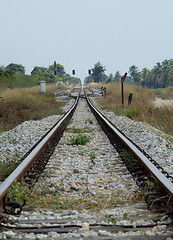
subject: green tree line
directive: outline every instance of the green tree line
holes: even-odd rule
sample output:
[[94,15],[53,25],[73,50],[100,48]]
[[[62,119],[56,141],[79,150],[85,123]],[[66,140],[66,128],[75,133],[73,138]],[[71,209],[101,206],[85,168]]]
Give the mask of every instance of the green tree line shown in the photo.
[[143,86],[146,86],[152,88],[164,88],[169,86],[173,86],[173,59],[169,59],[171,60],[165,60],[162,62],[157,62],[155,66],[150,70],[148,68],[144,68],[140,71],[137,69],[139,68],[134,65],[132,65],[129,69],[129,73],[132,79],[131,79],[135,84],[139,84]]
[[[128,75],[126,78],[126,83],[131,84],[135,84],[140,85],[151,88],[165,88],[171,86],[173,86],[173,59],[169,59],[171,60],[164,60],[162,63],[158,62],[151,70],[145,67],[140,72],[137,66],[133,65],[129,68]],[[120,81],[122,76],[118,70],[114,75],[112,73],[108,76],[105,74],[106,68],[99,62],[95,64],[93,68],[91,68],[91,74],[87,77],[85,79],[85,83],[87,84],[93,82],[100,82],[105,83],[112,82],[116,82]]]
[[23,87],[30,87],[41,84],[40,83],[40,81],[46,81],[46,83],[54,83],[60,81],[65,83],[74,84],[81,84],[81,79],[70,76],[70,74],[66,73],[64,68],[61,64],[57,64],[55,61],[53,64],[46,68],[47,67],[43,67],[35,66],[32,71],[30,75],[25,74],[25,67],[20,64],[11,63],[5,67],[3,66],[0,67],[0,88],[4,88]]

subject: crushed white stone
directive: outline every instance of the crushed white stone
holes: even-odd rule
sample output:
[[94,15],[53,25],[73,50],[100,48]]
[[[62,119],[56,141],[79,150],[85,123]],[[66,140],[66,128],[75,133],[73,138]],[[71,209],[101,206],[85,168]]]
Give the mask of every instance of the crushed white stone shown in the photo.
[[170,140],[171,138],[173,142],[173,136],[164,133],[158,129],[148,124],[147,123],[134,121],[124,116],[118,116],[113,112],[104,110],[100,108],[98,103],[93,98],[93,104],[98,107],[101,112],[121,131],[135,143],[140,147],[151,157],[160,165],[162,166],[164,170],[168,172],[172,177],[173,175],[173,143],[172,144]]
[[[89,193],[94,196],[98,193],[105,193],[109,194],[120,189],[128,196],[130,189],[126,189],[128,181],[132,191],[136,191],[137,187],[125,169],[121,164],[117,162],[117,170],[121,168],[120,175],[125,175],[123,182],[118,182],[118,189],[117,184],[118,179],[116,175],[106,174],[113,161],[118,161],[118,156],[112,146],[108,146],[108,141],[101,137],[102,134],[94,122],[92,128],[88,122],[88,130],[87,134],[93,141],[89,143],[89,149],[85,146],[72,147],[66,143],[73,134],[69,132],[64,135],[50,160],[50,162],[44,172],[51,176],[52,173],[52,181],[50,178],[50,183],[54,192],[58,186],[61,196],[67,196],[71,194],[75,196],[85,193],[88,188]],[[158,225],[149,230],[133,231],[126,233],[120,231],[114,234],[100,229],[98,233],[90,229],[90,224],[96,223],[94,218],[107,215],[117,219],[116,225],[122,226],[123,225],[127,226],[131,224],[131,219],[127,220],[123,219],[124,214],[132,215],[136,216],[142,214],[143,209],[134,210],[132,206],[127,206],[117,207],[113,209],[102,209],[99,213],[91,212],[85,209],[79,213],[77,210],[65,210],[61,212],[42,210],[36,210],[32,213],[24,211],[20,217],[11,216],[10,220],[14,221],[19,220],[48,219],[64,219],[68,218],[67,224],[77,224],[82,227],[84,223],[79,219],[86,218],[85,227],[79,229],[67,234],[59,234],[55,232],[50,232],[47,234],[22,234],[11,231],[4,231],[0,233],[0,239],[19,239],[23,238],[30,239],[51,239],[74,238],[84,239],[90,237],[95,238],[101,236],[113,239],[117,237],[131,236],[152,235],[167,235],[166,223],[169,223],[170,219],[160,219]],[[113,115],[114,113],[101,110],[115,125],[142,148],[157,161],[168,171],[172,174],[173,164],[173,153],[172,146],[165,134],[144,123],[135,122],[127,118]],[[40,137],[63,116],[51,116],[40,121],[29,121],[25,122],[11,130],[0,134],[0,152],[4,161],[8,161],[8,158],[15,157],[19,159],[34,143],[38,141]],[[88,117],[94,121],[93,116],[83,112],[83,114],[78,114],[68,127],[72,129],[77,128],[82,129]],[[133,223],[133,227],[142,226],[155,223],[151,220],[136,219]],[[79,100],[82,102],[79,107],[81,110],[85,108],[84,100]],[[82,153],[85,153],[85,160],[81,161]],[[104,181],[111,181],[105,188]],[[37,227],[45,226],[44,222],[41,224],[36,224]],[[53,173],[49,172],[49,167],[55,169]],[[102,221],[101,224],[107,224],[107,221]],[[96,137],[93,137],[93,129],[96,135]],[[52,225],[46,222],[47,227]],[[92,159],[92,153],[96,158]],[[59,170],[57,167],[57,160],[59,165]],[[83,185],[78,184],[80,181]],[[97,167],[97,175],[95,173]],[[45,178],[44,184],[47,182]],[[39,190],[39,182],[37,188]],[[89,131],[91,127],[92,131]],[[92,219],[89,221],[86,219]]]

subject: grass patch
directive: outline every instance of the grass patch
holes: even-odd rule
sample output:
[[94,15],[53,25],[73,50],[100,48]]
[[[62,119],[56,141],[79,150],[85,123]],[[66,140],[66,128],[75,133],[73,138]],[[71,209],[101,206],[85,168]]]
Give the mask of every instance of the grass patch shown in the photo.
[[69,140],[68,145],[84,145],[89,142],[90,142],[90,138],[89,137],[85,135],[79,135],[81,134],[77,135],[79,136],[73,137]]
[[54,92],[57,91],[57,87],[55,85],[51,85],[46,88],[47,93],[40,93],[40,86],[30,88],[16,89],[8,90],[1,92],[0,105],[0,132],[6,131],[11,129],[20,124],[24,121],[29,120],[39,120],[50,115],[56,115],[63,114],[63,112],[60,108],[66,103],[64,102],[56,102],[54,96]]
[[7,162],[0,161],[0,179],[2,179],[2,180],[9,176],[11,173],[12,172],[13,172],[18,165],[18,163],[14,161],[9,159]]
[[134,192],[130,194],[127,194],[127,192],[117,192],[110,194],[97,194],[93,196],[72,196],[64,197],[60,195],[58,191],[54,190],[57,192],[55,194],[50,192],[45,193],[44,191],[41,193],[34,192],[31,194],[27,200],[29,208],[30,207],[37,207],[50,208],[54,210],[62,210],[69,209],[74,210],[81,211],[84,209],[92,210],[94,209],[98,211],[105,209],[124,206],[125,205],[131,205],[135,203],[143,201],[143,196],[142,192],[138,191]]
[[93,124],[93,120],[89,118],[88,117],[85,121],[85,124],[90,123],[88,124]]
[[95,153],[92,152],[89,156],[90,156],[90,167],[88,168],[92,169],[94,165],[95,167],[96,163],[96,157]]
[[135,117],[139,116],[140,112],[140,109],[136,108],[134,108],[136,109],[133,108],[129,109],[126,113],[126,117],[131,118],[131,119]]

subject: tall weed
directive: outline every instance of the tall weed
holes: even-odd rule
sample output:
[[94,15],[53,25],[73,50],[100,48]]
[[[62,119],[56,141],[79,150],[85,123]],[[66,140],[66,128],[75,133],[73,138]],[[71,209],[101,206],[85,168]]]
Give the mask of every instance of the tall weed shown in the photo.
[[173,87],[169,87],[164,89],[163,89],[161,93],[161,97],[164,99],[173,99]]
[[40,88],[39,86],[28,88],[23,88],[9,89],[2,91],[0,95],[3,98],[0,98],[0,132],[8,130],[14,127],[24,121],[32,119],[34,120],[38,120],[47,116],[57,114],[63,114],[60,108],[65,104],[62,102],[56,102],[54,97],[54,93],[59,88],[53,84],[46,86],[46,93],[40,93]]
[[[122,107],[121,87],[121,83],[112,83],[105,85],[107,89],[107,98],[101,97],[99,101],[102,107],[115,112],[115,114],[122,115],[126,116],[136,121],[142,121],[148,123],[157,128],[168,134],[173,135],[173,107],[160,107],[158,108],[154,106],[153,102],[155,98],[154,91],[151,89],[144,88],[140,86],[132,85],[128,85],[124,84],[124,106]],[[170,97],[172,96],[172,86],[171,88],[161,90],[156,92],[160,94],[165,94]],[[128,99],[129,93],[133,93],[132,103],[128,106]]]

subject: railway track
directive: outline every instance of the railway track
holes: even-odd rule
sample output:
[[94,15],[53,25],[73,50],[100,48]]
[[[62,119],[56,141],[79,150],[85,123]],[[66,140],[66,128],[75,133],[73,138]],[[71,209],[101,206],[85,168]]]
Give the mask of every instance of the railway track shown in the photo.
[[[159,166],[151,159],[152,169],[146,158],[146,154],[140,152],[140,158],[138,155],[139,148],[136,146],[129,150],[128,144],[132,145],[129,139],[125,140],[125,136],[120,132],[117,140],[111,130],[109,121],[106,118],[107,124],[103,123],[102,117],[98,110],[93,108],[91,101],[87,99],[91,111],[88,108],[84,95],[80,95],[81,99],[76,95],[76,101],[65,117],[66,121],[74,112],[74,114],[62,137],[62,134],[66,126],[62,127],[55,125],[43,139],[46,147],[41,140],[27,155],[23,163],[10,178],[10,184],[8,178],[0,187],[1,205],[5,204],[4,206],[5,212],[20,215],[21,216],[9,216],[7,221],[3,219],[1,224],[2,228],[2,234],[12,236],[17,239],[22,235],[25,240],[29,235],[33,239],[41,239],[45,236],[50,239],[59,239],[63,237],[77,238],[81,237],[91,239],[128,239],[148,239],[152,239],[159,234],[156,239],[166,239],[167,236],[172,237],[171,213],[172,207],[172,181],[171,177],[158,170]],[[23,181],[28,190],[32,188],[31,199],[38,195],[38,202],[37,209],[28,208],[27,205],[22,208],[21,203],[12,203],[6,198],[4,203],[4,197],[7,191],[16,178]],[[75,137],[84,136],[88,140],[88,144],[84,145],[74,143]],[[101,124],[104,131],[108,136],[108,140],[92,114],[91,110]],[[39,148],[39,158],[32,156]],[[56,134],[53,138],[51,134],[56,129]],[[113,132],[118,131],[113,125]],[[56,209],[52,212],[46,208]],[[60,133],[57,133],[57,129],[61,129]],[[48,139],[51,139],[52,143],[48,143]],[[18,170],[22,167],[22,173]],[[120,143],[120,138],[124,141]],[[131,152],[135,154],[134,158]],[[79,141],[83,141],[80,137]],[[47,156],[43,156],[45,152]],[[78,106],[76,110],[77,102]]]

